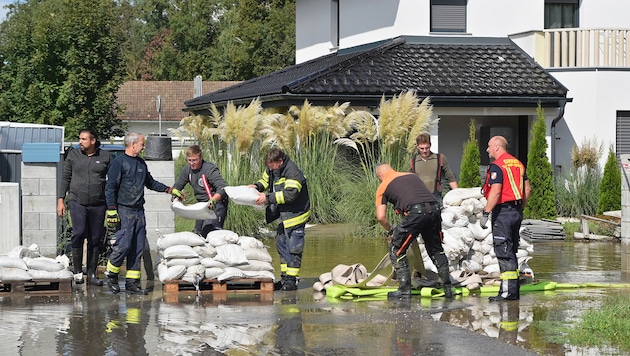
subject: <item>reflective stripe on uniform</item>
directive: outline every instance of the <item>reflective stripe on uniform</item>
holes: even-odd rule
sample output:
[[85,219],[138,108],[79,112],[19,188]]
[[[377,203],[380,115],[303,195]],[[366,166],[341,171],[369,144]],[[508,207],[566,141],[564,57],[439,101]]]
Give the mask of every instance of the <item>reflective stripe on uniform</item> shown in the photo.
[[500,274],[500,279],[503,280],[514,280],[519,278],[519,272],[517,271],[505,271]]
[[301,191],[302,187],[301,183],[299,181],[290,179],[286,179],[286,180],[284,183],[284,187],[285,189],[290,188],[294,188],[298,190],[298,192]]
[[122,267],[117,267],[112,264],[108,260],[107,267],[107,271],[112,272],[110,273],[118,274],[120,272],[121,268]]
[[284,229],[296,226],[302,224],[306,223],[309,220],[310,216],[310,211],[307,211],[307,212],[298,216],[289,219],[283,220]]
[[140,279],[141,277],[141,271],[139,270],[128,270],[126,274],[126,278],[129,279]]
[[283,191],[279,191],[274,194],[275,195],[275,199],[277,204],[285,204],[284,193]]
[[293,276],[295,277],[299,275],[299,270],[301,269],[297,268],[296,268],[291,267],[287,268],[286,274],[289,276]]
[[259,183],[263,186],[263,190],[266,190],[269,186],[269,176],[266,171],[264,172],[262,178],[257,182]]
[[288,264],[284,263],[280,265],[280,269],[282,273],[286,273],[286,272],[288,268],[287,269],[287,265]]

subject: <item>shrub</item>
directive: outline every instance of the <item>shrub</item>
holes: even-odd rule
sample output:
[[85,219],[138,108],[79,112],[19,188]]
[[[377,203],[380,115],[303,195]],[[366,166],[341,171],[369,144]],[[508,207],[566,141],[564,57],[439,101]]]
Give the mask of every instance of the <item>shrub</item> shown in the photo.
[[481,159],[480,155],[479,144],[476,138],[476,121],[472,118],[469,124],[469,139],[464,145],[464,149],[462,159],[460,173],[460,180],[458,186],[462,188],[479,187],[481,186],[480,165]]
[[621,176],[619,164],[615,153],[611,144],[609,151],[602,178],[598,203],[597,213],[601,214],[606,211],[617,210],[621,210]]
[[546,123],[543,110],[539,102],[537,110],[537,118],[534,122],[531,132],[531,139],[529,147],[527,167],[527,173],[531,187],[531,194],[524,211],[524,216],[528,218],[540,219],[547,218],[545,219],[555,218],[557,214],[555,202],[555,193],[552,167],[546,155],[547,146],[546,135]]
[[582,167],[578,169],[574,169],[571,173],[564,177],[558,179],[556,183],[556,205],[558,213],[562,216],[571,217],[578,217],[582,214],[588,215],[592,215],[596,214],[601,175],[597,169],[590,169]]

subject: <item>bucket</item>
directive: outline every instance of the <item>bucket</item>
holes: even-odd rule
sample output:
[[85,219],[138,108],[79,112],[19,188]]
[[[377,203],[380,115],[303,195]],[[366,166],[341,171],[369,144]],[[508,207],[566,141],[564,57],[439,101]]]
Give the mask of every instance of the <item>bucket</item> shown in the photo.
[[149,160],[172,161],[172,145],[171,138],[164,135],[149,135],[146,139],[146,145],[144,155],[144,160]]

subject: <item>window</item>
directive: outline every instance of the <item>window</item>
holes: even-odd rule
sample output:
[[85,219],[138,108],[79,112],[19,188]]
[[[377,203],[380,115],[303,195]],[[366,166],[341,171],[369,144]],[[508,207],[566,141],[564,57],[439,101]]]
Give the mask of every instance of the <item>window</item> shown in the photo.
[[579,26],[578,21],[579,0],[545,0],[544,17],[544,25],[545,29],[568,28],[576,28]]
[[430,13],[431,20],[430,22],[431,32],[459,32],[461,33],[466,32],[466,4],[467,0],[431,0],[431,15]]

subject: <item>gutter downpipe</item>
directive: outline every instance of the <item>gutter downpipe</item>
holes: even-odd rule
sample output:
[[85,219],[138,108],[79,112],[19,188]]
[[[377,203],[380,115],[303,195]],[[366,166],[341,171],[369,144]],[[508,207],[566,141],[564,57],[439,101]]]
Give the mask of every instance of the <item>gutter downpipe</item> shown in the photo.
[[556,163],[556,126],[559,121],[563,118],[567,101],[565,100],[560,101],[560,105],[558,114],[552,121],[550,131],[551,129],[551,157],[552,173],[555,177]]

